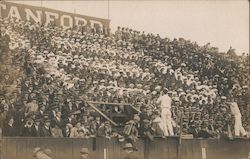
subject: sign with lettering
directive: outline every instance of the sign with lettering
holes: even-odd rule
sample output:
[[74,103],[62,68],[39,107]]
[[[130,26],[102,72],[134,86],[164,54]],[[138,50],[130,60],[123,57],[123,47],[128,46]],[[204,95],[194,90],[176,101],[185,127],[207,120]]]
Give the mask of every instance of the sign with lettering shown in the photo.
[[12,17],[23,20],[27,20],[43,24],[46,26],[51,23],[53,23],[64,28],[71,28],[76,25],[82,24],[84,26],[88,26],[92,28],[95,27],[100,27],[104,29],[108,29],[109,28],[110,20],[88,16],[65,12],[47,8],[42,7],[38,7],[27,5],[19,4],[8,2],[0,2],[0,16],[1,18]]

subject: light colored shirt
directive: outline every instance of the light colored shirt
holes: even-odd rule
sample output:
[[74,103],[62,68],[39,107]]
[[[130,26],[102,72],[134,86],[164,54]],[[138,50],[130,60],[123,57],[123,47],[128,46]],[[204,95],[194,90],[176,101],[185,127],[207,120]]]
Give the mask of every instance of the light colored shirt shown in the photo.
[[232,102],[230,107],[231,109],[231,114],[235,116],[240,115],[241,115],[238,105],[236,102]]
[[157,99],[157,103],[160,104],[161,107],[164,108],[169,108],[170,110],[171,106],[171,102],[172,102],[170,97],[166,94],[162,96],[161,96]]

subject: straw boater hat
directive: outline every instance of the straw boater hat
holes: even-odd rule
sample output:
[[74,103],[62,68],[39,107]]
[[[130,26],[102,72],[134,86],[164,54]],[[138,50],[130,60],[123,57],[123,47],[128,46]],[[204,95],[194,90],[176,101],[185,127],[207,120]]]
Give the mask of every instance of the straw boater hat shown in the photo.
[[135,147],[130,143],[126,143],[124,147],[123,148],[124,150],[128,149],[132,149],[133,151],[137,151],[137,148]]
[[41,149],[42,148],[37,147],[33,149],[33,154],[34,154],[38,153]]

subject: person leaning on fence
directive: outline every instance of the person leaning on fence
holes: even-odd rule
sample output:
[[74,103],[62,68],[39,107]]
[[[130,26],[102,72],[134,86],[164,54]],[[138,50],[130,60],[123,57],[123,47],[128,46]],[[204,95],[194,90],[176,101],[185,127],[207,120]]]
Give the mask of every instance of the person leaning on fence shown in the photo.
[[126,138],[126,139],[130,140],[135,141],[138,139],[139,131],[140,127],[139,126],[140,117],[138,115],[134,115],[134,119],[127,122],[125,126],[124,127],[123,132]]

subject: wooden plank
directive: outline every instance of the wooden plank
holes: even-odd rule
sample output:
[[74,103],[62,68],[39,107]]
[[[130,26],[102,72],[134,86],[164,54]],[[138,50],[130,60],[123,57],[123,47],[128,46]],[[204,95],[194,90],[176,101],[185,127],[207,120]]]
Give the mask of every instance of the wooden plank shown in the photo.
[[197,158],[202,159],[201,148],[201,144],[202,146],[200,139],[185,139],[193,142],[191,143],[190,147],[191,149],[190,150],[192,154],[193,159],[194,158]]
[[106,147],[105,139],[101,137],[97,137],[96,139],[96,143],[97,142],[95,155],[96,159],[103,159],[104,157],[103,158],[104,155],[103,148]]
[[87,103],[96,104],[101,104],[115,106],[120,105],[127,106],[125,105],[130,106],[132,105],[128,103],[112,103],[97,101],[87,101]]
[[154,145],[156,145],[156,150],[155,157],[158,159],[164,159],[169,158],[169,150],[168,143],[169,145],[168,140],[167,138],[165,139],[158,139],[158,143]]
[[[168,138],[167,137],[168,143],[168,158],[166,159],[177,159],[178,155],[177,156],[178,151],[177,153],[178,142],[179,142],[178,138],[172,137]],[[180,148],[180,153],[181,151],[181,146]]]
[[210,139],[212,140],[207,140],[207,147],[203,146],[206,148],[206,155],[208,159],[211,158],[216,159],[220,159],[219,157],[219,153],[220,147],[218,147],[218,140],[216,139]]
[[186,155],[187,159],[193,159],[193,151],[191,150],[196,150],[197,152],[197,147],[199,147],[199,144],[196,145],[198,146],[193,147],[192,144],[193,140],[191,139],[192,140],[188,139],[186,141],[185,139],[186,151]]
[[26,152],[27,148],[27,140],[22,138],[17,138],[16,141],[16,154],[18,158],[22,159],[26,159],[27,157],[27,150]]
[[81,148],[88,148],[91,156],[95,156],[95,152],[93,150],[93,139],[85,139],[79,138],[70,139],[72,140],[72,151],[73,157],[71,158],[76,159],[78,159],[80,156],[80,152]]
[[118,124],[116,123],[103,113],[97,108],[92,104],[90,103],[88,103],[91,107],[104,117],[106,120],[110,121],[113,125],[118,126]]
[[17,150],[16,149],[16,138],[5,138],[7,139],[6,142],[7,140],[6,147],[6,151],[7,153],[6,158],[9,159],[19,159],[17,155],[16,154]]
[[144,141],[145,145],[144,143],[145,147],[144,145],[145,148],[144,149],[145,153],[144,154],[145,159],[156,159],[157,152],[157,148],[156,145],[159,144],[160,139],[159,138],[155,138],[155,140],[153,142],[148,140],[146,140]]
[[1,157],[3,158],[7,158],[7,143],[6,145],[7,141],[6,140],[8,139],[5,138],[0,139],[2,140],[1,147]]
[[56,138],[54,139],[53,140],[54,144],[55,142],[56,150],[56,158],[59,159],[73,159],[72,150],[72,142],[71,142],[72,140],[68,138]]
[[135,143],[135,147],[136,146],[138,150],[135,154],[141,159],[144,159],[144,141],[140,139],[139,141]]
[[190,144],[189,146],[188,143],[187,139],[184,140],[183,138],[182,142],[181,151],[181,156],[180,154],[181,158],[182,159],[189,159],[188,156],[188,152],[190,148]]

